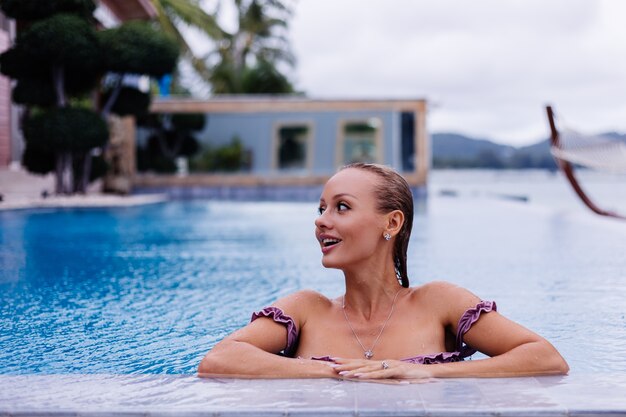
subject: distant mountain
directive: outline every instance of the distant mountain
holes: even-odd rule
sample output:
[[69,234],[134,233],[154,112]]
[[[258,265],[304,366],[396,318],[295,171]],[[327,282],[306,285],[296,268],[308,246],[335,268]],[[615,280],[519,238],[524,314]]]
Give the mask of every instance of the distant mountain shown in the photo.
[[[548,138],[534,144],[517,148],[509,145],[499,144],[486,139],[474,138],[456,133],[435,133],[431,135],[433,163],[433,168],[484,168],[501,169],[510,168],[514,169],[537,168],[556,170],[557,167],[550,152],[550,143]],[[600,133],[599,135],[626,142],[626,135],[615,132]]]
[[612,138],[610,139],[615,139],[623,142],[626,143],[626,134],[621,134],[617,132],[607,132],[600,135],[602,136],[606,136]]
[[492,152],[503,157],[510,154],[516,150],[513,146],[498,144],[486,139],[473,138],[461,134],[453,133],[436,133],[431,136],[432,140],[433,157],[445,159],[471,159],[475,158],[480,154],[486,152]]
[[536,155],[544,155],[549,154],[550,150],[550,139],[546,139],[541,141],[534,144],[529,145],[517,148],[515,152],[522,152],[531,154]]
[[486,139],[475,138],[455,133],[436,133],[431,135],[433,153],[433,168],[491,168],[495,169],[514,168],[520,169],[525,168],[544,168],[554,170],[556,166],[549,151],[549,141],[545,140],[532,145],[518,148],[508,145],[499,144]]

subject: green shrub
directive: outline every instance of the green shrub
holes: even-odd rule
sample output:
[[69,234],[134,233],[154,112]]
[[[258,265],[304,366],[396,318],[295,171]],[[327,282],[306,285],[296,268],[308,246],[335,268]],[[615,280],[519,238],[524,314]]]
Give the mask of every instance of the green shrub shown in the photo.
[[241,171],[245,166],[245,160],[246,154],[239,138],[235,137],[230,144],[217,147],[206,147],[200,155],[190,161],[189,165],[192,172],[232,172]]
[[142,22],[129,22],[119,27],[98,32],[98,36],[103,46],[102,51],[107,69],[112,72],[123,73],[148,74],[154,77],[159,77],[172,72],[175,68],[179,53],[178,43],[148,23]]
[[6,15],[12,18],[20,20],[33,20],[45,18],[57,13],[74,13],[86,17],[90,17],[97,8],[93,0],[0,0],[0,7]]
[[54,171],[55,167],[55,153],[46,149],[40,149],[27,143],[22,156],[22,165],[30,172],[36,174],[44,175]]
[[[112,112],[120,116],[137,115],[145,114],[148,110],[151,100],[150,94],[144,93],[134,88],[128,87],[122,87],[116,100],[112,108]],[[109,98],[112,90],[107,90],[102,96],[101,100],[104,104]]]
[[28,144],[39,149],[53,151],[86,151],[96,147],[102,146],[108,141],[108,128],[106,124],[98,114],[88,109],[67,107],[54,109],[34,115],[26,121],[24,128],[25,138]]
[[206,116],[201,113],[176,113],[171,116],[171,121],[172,125],[175,130],[194,131],[199,131],[203,129],[206,123]]
[[55,105],[57,101],[57,96],[53,86],[49,81],[36,78],[29,79],[23,78],[18,80],[12,92],[12,99],[16,104],[30,105],[34,105],[42,107],[50,107]]
[[72,71],[75,76],[82,77],[86,75],[93,80],[93,74],[103,69],[101,55],[101,47],[94,28],[85,20],[75,15],[69,14],[58,14],[35,23],[17,39],[16,46],[21,52],[26,60],[22,66],[39,65],[46,69],[56,65],[62,66],[67,71]]
[[176,164],[173,160],[160,155],[158,156],[154,156],[146,157],[145,153],[138,153],[138,167],[142,171],[153,171],[157,173],[164,173],[171,174],[176,172],[177,168]]

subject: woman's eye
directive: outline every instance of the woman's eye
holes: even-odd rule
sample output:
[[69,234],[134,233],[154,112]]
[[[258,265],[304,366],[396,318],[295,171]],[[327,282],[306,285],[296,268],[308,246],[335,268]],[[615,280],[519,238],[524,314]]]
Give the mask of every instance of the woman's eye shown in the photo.
[[322,215],[325,210],[325,208],[323,207],[319,207],[318,210],[318,214],[321,215]]
[[337,206],[337,210],[341,212],[341,211],[345,211],[349,209],[349,206],[346,204],[342,202],[339,202]]

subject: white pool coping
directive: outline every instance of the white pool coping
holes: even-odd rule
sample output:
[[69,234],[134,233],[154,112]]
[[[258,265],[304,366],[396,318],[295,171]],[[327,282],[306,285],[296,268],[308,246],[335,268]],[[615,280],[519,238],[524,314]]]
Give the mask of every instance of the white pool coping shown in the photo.
[[68,209],[83,208],[103,208],[126,207],[132,207],[166,202],[170,199],[164,194],[152,194],[123,196],[103,194],[89,194],[87,195],[57,196],[54,195],[46,198],[39,197],[29,198],[20,198],[9,200],[0,204],[0,211],[25,209],[64,208]]
[[589,374],[554,377],[483,379],[434,379],[414,384],[384,384],[323,379],[319,380],[258,380],[202,379],[192,375],[0,375],[0,416],[90,416],[178,416],[189,417],[212,416],[323,416],[431,416],[435,417],[472,416],[626,416],[626,374],[610,375]]

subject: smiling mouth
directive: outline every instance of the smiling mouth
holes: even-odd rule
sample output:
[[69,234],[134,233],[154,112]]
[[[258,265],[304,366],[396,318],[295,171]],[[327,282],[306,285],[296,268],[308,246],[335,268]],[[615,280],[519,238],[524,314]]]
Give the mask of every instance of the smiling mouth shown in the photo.
[[337,244],[341,242],[341,240],[339,239],[330,238],[326,238],[321,240],[321,243],[324,248],[328,248]]

